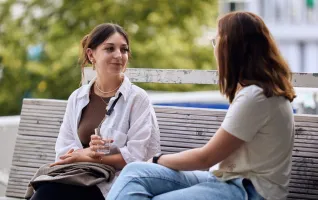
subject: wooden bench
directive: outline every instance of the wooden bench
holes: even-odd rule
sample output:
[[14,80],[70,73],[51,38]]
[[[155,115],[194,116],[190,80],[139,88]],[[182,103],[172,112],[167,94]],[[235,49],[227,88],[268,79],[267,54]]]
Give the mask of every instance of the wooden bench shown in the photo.
[[[21,117],[8,184],[6,192],[6,197],[0,197],[0,200],[15,198],[23,198],[29,181],[37,169],[37,168],[46,163],[53,163],[55,156],[54,146],[62,121],[67,101],[62,100],[40,99],[24,99],[21,113]],[[200,147],[206,143],[219,127],[226,113],[226,110],[221,110],[190,108],[159,106],[155,106],[155,110],[160,128],[161,136],[161,148],[164,153],[172,153],[182,151],[191,148]],[[295,115],[296,127],[296,132],[293,153],[293,164],[291,181],[289,187],[290,192],[288,199],[318,199],[318,116],[310,115]],[[127,73],[131,80],[135,82],[191,83],[208,84],[215,84],[217,79],[217,73],[213,71],[173,70],[130,69]],[[303,75],[299,74],[294,76],[293,83],[298,86],[303,78],[302,86],[317,87],[317,81],[313,82],[309,81],[318,79],[308,74]],[[92,79],[93,74],[88,68],[85,82]]]

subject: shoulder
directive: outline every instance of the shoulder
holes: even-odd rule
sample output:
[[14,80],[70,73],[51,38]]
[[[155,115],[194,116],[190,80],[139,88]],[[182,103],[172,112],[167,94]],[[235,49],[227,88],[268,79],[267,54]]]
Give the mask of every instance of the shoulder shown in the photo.
[[87,95],[90,88],[90,85],[86,84],[87,85],[83,85],[72,92],[68,99],[68,101],[74,101],[78,98],[80,98],[86,95],[86,93]]
[[247,95],[251,98],[255,97],[266,98],[266,97],[263,92],[263,89],[260,87],[256,85],[249,85],[251,86],[247,86],[242,89],[237,93],[240,94]]
[[123,84],[122,85],[119,89],[119,91],[123,94],[125,99],[129,102],[133,101],[134,102],[139,101],[139,102],[144,100],[149,101],[149,97],[146,91],[143,89],[132,83],[131,82],[129,78],[125,75]]
[[133,84],[131,84],[129,88],[125,94],[126,96],[126,101],[129,105],[133,105],[135,107],[149,108],[150,105],[151,107],[151,101],[146,91],[143,89]]
[[259,111],[263,112],[269,109],[269,98],[266,97],[263,92],[263,89],[255,85],[251,85],[241,89],[236,95],[232,103],[236,107],[241,109],[250,110],[255,112]]
[[251,102],[262,102],[267,100],[268,99],[264,94],[264,92],[262,88],[258,86],[254,85],[250,85],[243,88],[238,92],[234,99],[234,101],[238,100],[239,99],[243,99],[244,101]]
[[148,95],[146,91],[140,87],[136,85],[132,84],[131,91],[132,93],[141,97],[148,97]]
[[131,88],[130,95],[130,96],[139,100],[143,100],[151,102],[150,101],[149,97],[146,91],[138,86],[137,86],[133,84]]

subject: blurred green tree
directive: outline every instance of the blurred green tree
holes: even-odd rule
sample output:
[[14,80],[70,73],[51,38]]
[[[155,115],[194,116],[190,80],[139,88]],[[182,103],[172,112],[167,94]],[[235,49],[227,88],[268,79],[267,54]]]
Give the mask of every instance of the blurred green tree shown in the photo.
[[[108,22],[118,23],[126,29],[130,37],[132,53],[132,58],[129,63],[129,67],[136,68],[168,68],[191,69],[215,69],[215,64],[211,45],[200,45],[198,40],[202,35],[205,28],[214,26],[217,15],[217,0],[112,0],[91,0],[87,1],[67,0],[50,1],[46,0],[1,0],[0,5],[0,57],[2,57],[3,77],[0,81],[0,115],[11,115],[20,113],[22,99],[26,97],[44,98],[67,99],[71,92],[79,86],[81,77],[78,59],[80,52],[80,39],[98,24]],[[145,89],[162,90],[192,90],[212,88],[212,86],[179,85],[163,84],[141,84]]]

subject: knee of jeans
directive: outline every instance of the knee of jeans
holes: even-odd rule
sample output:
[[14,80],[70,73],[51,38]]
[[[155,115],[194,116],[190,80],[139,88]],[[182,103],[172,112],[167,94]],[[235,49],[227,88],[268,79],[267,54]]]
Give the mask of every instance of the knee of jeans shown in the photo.
[[145,171],[143,170],[149,169],[149,163],[143,162],[133,162],[128,164],[127,164],[122,171],[121,174],[126,175],[135,175],[140,174],[138,173]]

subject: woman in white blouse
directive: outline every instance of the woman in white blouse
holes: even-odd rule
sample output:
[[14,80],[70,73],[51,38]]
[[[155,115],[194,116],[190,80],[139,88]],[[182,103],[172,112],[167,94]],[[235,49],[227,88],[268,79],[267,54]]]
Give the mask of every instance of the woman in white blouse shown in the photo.
[[[115,24],[107,23],[99,25],[92,30],[91,33],[85,36],[82,41],[83,52],[82,57],[82,72],[85,65],[91,64],[96,71],[97,76],[87,85],[84,85],[73,92],[69,98],[65,114],[56,143],[56,162],[51,166],[79,162],[90,162],[101,163],[112,166],[117,170],[115,180],[118,175],[120,170],[128,163],[136,161],[146,161],[160,151],[160,141],[159,130],[155,114],[147,93],[142,89],[137,86],[132,84],[129,80],[123,73],[126,68],[130,52],[129,40],[127,35],[121,27]],[[48,184],[40,187],[32,198],[32,200],[43,199],[74,199],[76,194],[76,199],[83,199],[88,196],[92,199],[105,199],[112,183],[105,183],[100,184],[95,187],[86,188],[59,184]],[[106,136],[111,138],[110,152],[104,153],[103,149],[107,148],[103,144],[107,143]]]

